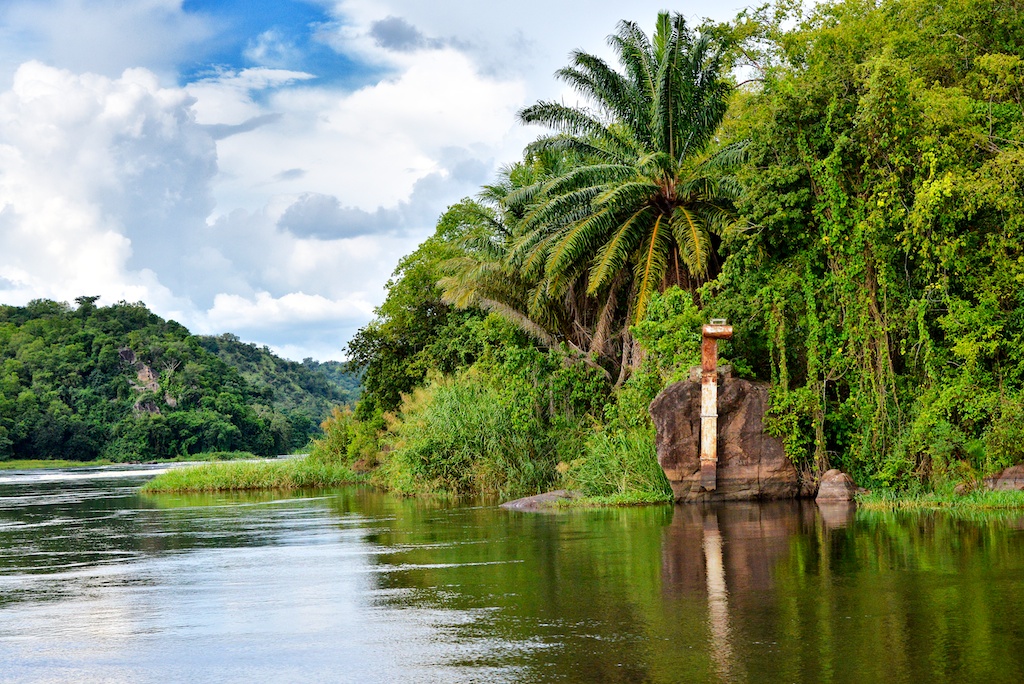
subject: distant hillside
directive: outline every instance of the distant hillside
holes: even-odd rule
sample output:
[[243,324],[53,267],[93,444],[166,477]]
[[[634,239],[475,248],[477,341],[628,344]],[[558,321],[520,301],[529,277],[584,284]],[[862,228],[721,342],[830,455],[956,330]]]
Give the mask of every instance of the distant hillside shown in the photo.
[[270,392],[274,408],[294,416],[307,415],[317,427],[333,406],[355,403],[360,391],[359,376],[346,372],[344,363],[333,361],[321,363],[309,358],[300,363],[277,357],[268,347],[240,341],[236,335],[228,333],[216,337],[204,336],[197,337],[201,346],[238,371],[246,381],[262,392]]
[[305,444],[333,405],[351,401],[358,391],[358,380],[344,374],[339,364],[297,363],[279,359],[266,349],[240,343],[236,337],[199,338],[176,322],[163,320],[140,302],[96,307],[96,297],[79,297],[75,307],[48,300],[34,300],[24,307],[0,305],[0,458],[43,458],[132,460],[222,450],[244,450],[263,455],[283,453]]

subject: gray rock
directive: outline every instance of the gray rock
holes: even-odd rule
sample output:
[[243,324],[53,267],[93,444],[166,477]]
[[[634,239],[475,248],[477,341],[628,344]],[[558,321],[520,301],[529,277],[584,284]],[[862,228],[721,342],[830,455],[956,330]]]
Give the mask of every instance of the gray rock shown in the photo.
[[551,511],[556,510],[559,501],[576,498],[580,495],[576,492],[564,490],[553,491],[518,499],[500,504],[501,508],[512,510],[531,512]]
[[850,476],[837,469],[831,469],[822,475],[815,501],[824,502],[853,501],[857,492],[857,487]]
[[700,487],[699,443],[701,390],[699,382],[687,381],[675,383],[661,392],[650,405],[650,413],[656,428],[656,443],[658,459],[673,489],[677,502],[794,498],[801,495],[800,481],[796,468],[786,456],[780,439],[765,435],[763,421],[768,395],[768,385],[720,375],[718,394],[718,457],[716,490],[706,491]]

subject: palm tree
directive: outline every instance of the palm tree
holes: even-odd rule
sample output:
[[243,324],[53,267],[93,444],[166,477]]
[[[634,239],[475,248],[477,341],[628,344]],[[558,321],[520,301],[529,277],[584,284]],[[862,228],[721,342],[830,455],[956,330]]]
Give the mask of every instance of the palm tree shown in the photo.
[[549,348],[564,344],[587,362],[593,354],[605,357],[602,336],[594,334],[594,322],[601,314],[600,300],[586,295],[585,288],[571,286],[558,297],[552,297],[544,279],[543,261],[538,263],[530,258],[538,251],[513,251],[519,241],[521,220],[533,204],[521,201],[528,196],[520,192],[523,188],[538,186],[540,181],[563,173],[575,162],[562,154],[539,153],[527,155],[524,161],[505,167],[496,182],[483,187],[476,201],[466,201],[449,211],[458,210],[458,215],[453,217],[460,226],[455,246],[459,252],[443,264],[445,275],[439,282],[445,302],[462,308],[473,306],[499,313]]
[[734,146],[709,156],[714,135],[725,114],[731,86],[723,77],[722,50],[708,37],[691,33],[680,14],[660,13],[652,39],[632,22],[622,22],[609,40],[624,70],[618,72],[601,59],[583,51],[573,52],[571,64],[556,73],[587,100],[587,105],[573,107],[557,102],[539,102],[520,111],[521,122],[543,124],[556,132],[533,143],[530,151],[561,151],[582,160],[560,174],[514,192],[505,200],[529,205],[510,252],[526,263],[543,263],[545,294],[556,297],[584,281],[586,292],[614,303],[617,288],[629,287],[628,310],[623,319],[625,337],[629,324],[642,318],[652,293],[674,283],[694,290],[719,267],[717,249],[721,235],[737,225],[730,209],[738,187],[720,168],[737,160],[740,149]]

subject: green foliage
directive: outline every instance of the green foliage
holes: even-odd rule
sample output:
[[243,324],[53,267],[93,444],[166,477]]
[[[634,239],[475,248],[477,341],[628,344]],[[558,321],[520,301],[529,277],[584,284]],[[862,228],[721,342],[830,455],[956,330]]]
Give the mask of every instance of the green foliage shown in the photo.
[[325,462],[339,462],[348,464],[360,471],[368,470],[376,464],[380,446],[380,434],[385,426],[382,417],[376,416],[368,420],[358,420],[352,410],[347,408],[335,408],[330,415],[322,424],[323,437],[312,441],[311,458]]
[[435,235],[418,247],[416,251],[402,259],[387,286],[388,293],[385,301],[375,310],[376,318],[357,332],[347,347],[350,367],[362,373],[363,394],[356,410],[360,418],[365,419],[377,413],[394,410],[400,405],[402,395],[425,381],[429,371],[452,372],[471,363],[477,351],[471,336],[467,337],[465,323],[480,316],[477,312],[456,310],[443,302],[437,283],[442,274],[440,264],[456,253],[453,244],[455,228],[442,219]]
[[539,492],[557,480],[555,466],[559,461],[577,456],[586,432],[600,412],[609,388],[604,373],[564,352],[539,350],[503,319],[494,315],[469,325],[478,341],[481,356],[472,367],[451,376],[437,376],[425,386],[406,395],[398,412],[389,417],[388,433],[383,438],[390,450],[382,456],[380,479],[387,487],[403,492],[442,491],[458,494],[487,493],[508,497]]
[[[280,453],[305,442],[327,410],[327,402],[341,398],[316,369],[276,359],[266,350],[242,344],[232,337],[196,338],[177,322],[161,320],[140,303],[96,307],[96,297],[80,297],[77,309],[53,301],[35,300],[24,307],[0,306],[0,459],[19,458],[132,461],[218,451],[248,451],[262,455]],[[237,362],[240,355],[252,356],[252,364],[239,363],[243,373],[205,349],[205,345]]]
[[[622,498],[622,487],[659,491],[637,474],[657,466],[643,441],[651,430],[646,407],[659,390],[699,362],[699,326],[714,316],[730,320],[735,338],[720,351],[739,375],[772,382],[767,429],[783,440],[790,459],[811,476],[838,465],[863,484],[903,491],[950,488],[1021,461],[1024,381],[1024,29],[1015,0],[962,0],[943,6],[921,0],[839,0],[805,10],[793,1],[746,11],[735,22],[692,30],[678,17],[661,15],[652,38],[628,21],[610,38],[623,71],[580,51],[558,75],[594,106],[582,109],[544,101],[522,111],[521,120],[553,128],[474,201],[466,200],[445,213],[434,236],[401,263],[377,318],[349,347],[356,364],[366,370],[368,392],[352,426],[337,429],[346,454],[360,424],[394,410],[387,429],[363,429],[369,445],[383,435],[397,448],[385,461],[389,482],[403,490],[513,491],[479,447],[481,431],[515,440],[531,464],[566,463],[565,479]],[[754,85],[731,88],[721,77],[730,64],[750,69]],[[523,463],[502,455],[513,482],[554,483],[517,474]],[[14,395],[12,401],[51,406],[52,398]],[[452,443],[431,430],[442,426],[462,436]],[[14,365],[0,372],[0,383],[24,371]]]
[[631,328],[635,338],[645,351],[645,360],[657,373],[664,385],[686,379],[690,368],[701,363],[701,326],[707,322],[707,313],[700,311],[695,302],[693,294],[674,285],[663,292],[652,295],[645,318]]
[[1024,462],[1024,402],[1021,395],[1011,398],[1006,398],[1000,404],[998,416],[993,420],[991,426],[984,434],[984,460],[975,466],[985,475],[992,474],[1012,464]]
[[[954,494],[951,490],[937,492],[919,492],[907,493],[885,490],[857,496],[858,507],[866,511],[925,510],[942,510],[949,511],[959,517],[968,516],[972,513],[1003,510],[1011,510],[1018,511],[1024,507],[1024,491],[990,491],[982,489],[976,489],[963,495]],[[990,521],[991,517],[986,515],[985,520]],[[1018,519],[1019,511],[1013,518]]]
[[569,488],[579,491],[589,497],[614,497],[617,503],[644,502],[648,503],[670,501],[672,497],[672,491],[655,455],[654,430],[650,427],[635,427],[627,429],[610,431],[597,431],[588,438],[583,456],[563,466],[565,482]]
[[416,391],[403,402],[401,421],[395,424],[392,434],[392,450],[384,462],[381,475],[391,488],[401,492],[444,491],[460,494],[494,493],[506,496],[540,492],[553,479],[555,463],[545,444],[543,427],[515,389],[501,391],[486,384],[473,374],[465,373],[451,379],[438,380]]
[[258,397],[256,408],[265,416],[269,416],[273,425],[283,436],[282,451],[295,451],[308,443],[311,437],[320,433],[320,422],[326,418],[334,407],[341,405],[354,405],[361,391],[359,375],[348,371],[345,364],[337,361],[318,362],[309,357],[298,363],[277,357],[265,346],[241,342],[237,336],[228,333],[213,337],[198,337],[201,346],[238,371]]
[[784,439],[791,458],[816,471],[838,464],[866,484],[903,488],[969,479],[1020,459],[1011,446],[1013,399],[1022,390],[1024,302],[1020,295],[1024,218],[1024,112],[1019,85],[1024,26],[1004,2],[967,0],[940,7],[922,0],[889,0],[871,5],[851,0],[821,4],[796,23],[783,6],[747,12],[741,21],[712,31],[736,43],[760,77],[760,87],[736,100],[724,144],[741,136],[748,140],[749,164],[738,173],[744,188],[737,207],[753,228],[737,238],[720,277],[702,291],[702,305],[738,324],[732,355],[745,357],[753,372],[774,382],[769,428]]

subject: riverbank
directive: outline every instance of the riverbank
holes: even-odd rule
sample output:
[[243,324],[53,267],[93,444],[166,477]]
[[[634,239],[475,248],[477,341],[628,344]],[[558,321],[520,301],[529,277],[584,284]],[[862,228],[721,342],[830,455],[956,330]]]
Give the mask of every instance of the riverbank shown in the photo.
[[209,463],[178,469],[159,475],[142,487],[142,493],[170,493],[300,489],[338,486],[368,482],[368,474],[357,472],[345,463],[323,461],[308,457],[276,461],[247,461],[228,463]]
[[18,470],[57,469],[107,466],[195,462],[216,461],[249,460],[261,458],[250,452],[238,451],[219,451],[193,454],[168,458],[141,459],[134,461],[114,461],[110,459],[95,459],[87,461],[75,461],[63,459],[16,459],[0,461],[0,470]]

